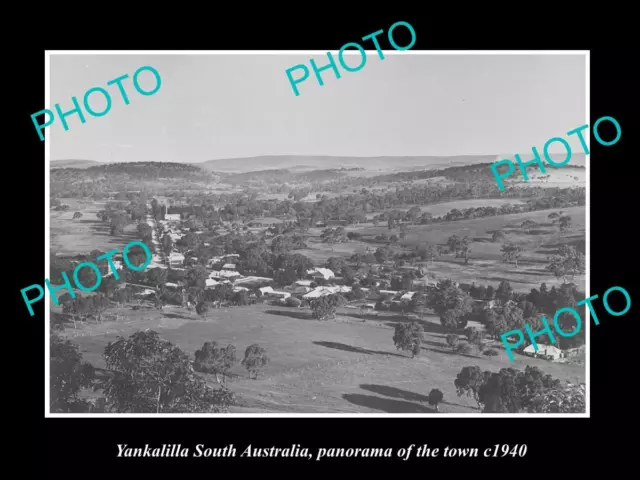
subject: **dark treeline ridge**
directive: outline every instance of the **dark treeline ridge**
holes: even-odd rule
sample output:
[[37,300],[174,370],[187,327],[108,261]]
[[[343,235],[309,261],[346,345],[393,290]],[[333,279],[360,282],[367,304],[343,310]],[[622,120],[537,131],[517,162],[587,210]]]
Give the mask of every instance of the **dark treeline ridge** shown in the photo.
[[55,168],[50,171],[51,195],[69,198],[82,198],[88,196],[100,198],[112,191],[127,189],[135,191],[140,189],[144,186],[140,182],[162,179],[200,182],[214,178],[212,175],[195,166],[187,164],[162,162],[131,162],[100,165],[93,166],[86,168]]
[[65,168],[55,169],[55,174],[59,175],[64,174],[84,173],[90,176],[94,176],[102,174],[125,174],[137,177],[146,178],[150,176],[154,178],[159,177],[187,177],[197,175],[202,175],[203,171],[201,168],[189,164],[166,162],[128,162],[126,163],[116,163],[91,166],[83,169],[73,168]]

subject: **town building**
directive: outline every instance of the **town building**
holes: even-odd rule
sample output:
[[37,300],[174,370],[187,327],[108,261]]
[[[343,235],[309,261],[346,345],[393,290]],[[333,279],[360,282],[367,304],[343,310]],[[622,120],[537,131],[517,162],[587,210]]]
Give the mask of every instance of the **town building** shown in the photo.
[[215,279],[229,279],[233,277],[238,277],[242,275],[236,271],[229,270],[225,270],[215,271],[215,270],[210,273],[210,278]]
[[524,355],[554,361],[558,361],[561,359],[565,358],[564,352],[560,349],[554,346],[546,345],[537,343],[538,348],[537,352],[532,344],[523,349],[522,352]]
[[321,279],[328,280],[335,277],[335,275],[333,271],[329,269],[325,268],[317,268],[309,270],[308,269],[307,273],[311,278],[316,279],[323,278]]
[[169,256],[168,258],[169,266],[174,267],[179,267],[183,266],[185,258],[183,254],[176,252],[172,252]]
[[252,220],[252,221],[248,223],[248,226],[254,228],[267,228],[276,226],[283,223],[283,220],[273,217],[264,217],[266,218]]

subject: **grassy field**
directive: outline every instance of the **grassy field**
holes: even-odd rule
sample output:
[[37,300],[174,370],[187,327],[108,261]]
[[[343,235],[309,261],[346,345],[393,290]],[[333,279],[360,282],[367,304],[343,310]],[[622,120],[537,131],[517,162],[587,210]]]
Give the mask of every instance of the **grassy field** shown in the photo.
[[[548,214],[557,210],[548,210],[483,218],[453,222],[445,222],[434,225],[413,227],[401,244],[410,247],[421,242],[444,245],[451,235],[468,236],[473,239],[469,263],[465,265],[463,259],[456,259],[451,255],[440,256],[428,269],[439,278],[450,278],[460,282],[497,285],[502,280],[508,280],[516,291],[528,291],[544,282],[551,286],[563,282],[551,275],[545,269],[549,256],[553,255],[561,244],[571,244],[584,253],[585,249],[585,226],[586,222],[585,207],[576,207],[562,210],[572,217],[573,229],[562,237],[557,230],[547,219]],[[516,243],[523,247],[523,253],[516,270],[515,265],[502,262],[501,247],[503,243],[492,243],[491,234],[499,228],[506,233],[505,241]],[[521,223],[528,219],[538,222],[540,227],[527,233],[520,228]],[[579,276],[574,281],[584,289],[585,276]],[[362,233],[376,233],[385,229],[368,229]]]
[[[451,255],[443,255],[427,266],[427,270],[438,278],[449,278],[462,282],[497,286],[501,280],[508,280],[515,290],[527,292],[545,281],[549,286],[563,283],[545,270],[549,256],[553,255],[561,244],[571,244],[584,253],[586,238],[585,234],[586,214],[585,207],[575,207],[561,210],[572,217],[573,229],[564,235],[560,235],[557,228],[546,219],[550,213],[562,211],[557,209],[432,224],[411,226],[408,235],[398,244],[410,250],[417,244],[424,242],[446,246],[447,239],[454,234],[460,237],[468,236],[473,239],[472,250],[468,264],[462,259],[456,259]],[[309,229],[308,249],[295,251],[308,257],[317,265],[324,265],[329,257],[345,256],[366,251],[367,247],[375,249],[382,244],[357,241],[332,245],[318,241],[322,229]],[[516,269],[514,264],[507,264],[502,261],[501,247],[506,242],[513,242],[522,246],[524,251]],[[346,227],[346,231],[355,231],[369,237],[389,232],[386,226],[375,227],[371,224]],[[519,227],[527,219],[538,222],[540,226],[528,233]],[[498,229],[504,230],[506,237],[502,243],[492,243],[491,234]],[[574,280],[584,288],[585,276],[579,276]],[[464,202],[452,202],[445,205],[460,204]]]
[[[95,213],[104,208],[104,203],[84,201],[73,199],[61,199],[62,203],[70,205],[70,209],[65,212],[50,210],[50,251],[64,255],[72,255],[87,254],[94,250],[108,251],[116,248],[120,250],[132,240],[137,240],[137,227],[135,223],[128,225],[124,230],[125,235],[115,237],[109,236],[109,225],[98,220]],[[76,211],[82,213],[83,217],[79,219],[73,220],[73,216]]]
[[[357,241],[351,241],[347,243],[334,244],[322,243],[319,238],[319,232],[316,236],[309,237],[306,243],[309,248],[295,251],[295,253],[307,256],[316,266],[324,266],[330,257],[348,257],[356,253],[364,253],[370,245],[366,243]],[[308,233],[313,234],[312,229]]]
[[528,173],[529,181],[525,182],[521,179],[514,181],[507,180],[506,184],[510,186],[524,187],[524,188],[533,186],[545,188],[557,187],[564,188],[579,186],[586,186],[586,169],[560,169],[547,169],[545,175],[539,171],[532,171]]
[[516,205],[526,203],[520,199],[515,198],[511,199],[509,198],[503,199],[497,198],[499,199],[477,199],[461,200],[438,204],[429,205],[420,207],[422,212],[430,212],[434,217],[445,215],[450,211],[454,209],[464,210],[463,209],[482,207],[494,207],[498,208],[507,204]]
[[[171,307],[169,311],[112,309],[108,313],[122,315],[118,321],[82,325],[76,330],[68,327],[63,333],[79,345],[84,358],[100,368],[105,368],[102,352],[107,343],[122,335],[127,337],[136,331],[150,328],[192,355],[207,340],[235,344],[241,359],[247,346],[256,342],[267,348],[271,362],[258,380],[251,380],[240,364],[235,366],[229,386],[238,396],[238,404],[230,410],[237,413],[382,413],[432,413],[426,398],[431,389],[438,388],[444,393],[444,401],[439,410],[446,413],[479,413],[472,398],[457,398],[453,381],[463,367],[473,365],[492,371],[505,367],[523,368],[531,364],[562,380],[585,381],[585,366],[574,364],[557,364],[521,356],[511,363],[499,345],[500,357],[490,357],[454,354],[447,350],[444,332],[437,317],[427,317],[423,323],[426,332],[421,355],[414,360],[395,349],[392,340],[394,324],[409,319],[390,313],[362,317],[355,309],[340,308],[336,321],[321,322],[311,318],[309,309],[294,309],[264,305],[211,310],[205,320],[181,308]],[[408,249],[421,242],[444,244],[451,235],[470,236],[473,240],[469,264],[450,255],[441,256],[426,269],[438,278],[449,278],[462,282],[497,286],[501,280],[508,280],[516,291],[527,291],[545,282],[550,285],[560,283],[543,268],[560,244],[572,244],[585,251],[585,206],[563,209],[573,220],[573,229],[562,237],[546,217],[554,210],[507,215],[412,227],[400,245]],[[94,217],[102,205],[66,200],[72,206],[68,212],[51,212],[51,239],[53,252],[76,253],[119,248],[131,240],[127,237],[110,238],[107,228]],[[309,229],[308,249],[295,251],[308,256],[318,265],[333,256],[347,256],[379,245],[359,241],[330,245],[318,241],[322,229]],[[490,234],[497,229],[505,231],[507,240],[523,245],[524,252],[518,268],[501,261],[500,243],[492,243]],[[346,228],[370,236],[389,232],[386,227],[367,224]],[[540,227],[527,234],[519,227],[526,218],[538,222]],[[438,208],[466,208],[463,202],[451,202]],[[80,220],[71,220],[75,210],[84,213]],[[584,276],[575,281],[584,289]]]
[[[235,366],[229,386],[238,396],[239,404],[231,412],[344,413],[431,413],[426,397],[432,388],[439,388],[444,394],[444,402],[440,407],[440,412],[479,413],[472,398],[457,398],[453,381],[463,366],[476,365],[495,372],[504,367],[523,368],[527,365],[535,365],[557,378],[584,382],[584,367],[570,364],[558,364],[516,355],[516,362],[510,362],[502,350],[500,356],[490,358],[454,354],[446,350],[443,330],[437,318],[432,317],[423,322],[426,333],[420,356],[414,359],[395,349],[392,340],[394,323],[409,319],[391,314],[382,314],[361,319],[356,310],[343,308],[334,322],[312,320],[309,310],[256,305],[248,307],[212,310],[204,320],[177,307],[172,312],[119,310],[123,317],[120,322],[110,322],[100,325],[87,324],[77,330],[67,329],[64,333],[79,345],[84,358],[100,368],[104,368],[102,353],[105,346],[119,334],[127,337],[136,331],[151,328],[192,355],[207,340],[235,344],[240,358],[247,346],[256,342],[267,348],[271,362],[258,380],[250,380],[240,364]],[[207,376],[208,381],[215,382],[214,378]]]
[[473,200],[459,200],[447,202],[437,203],[429,205],[406,205],[401,208],[392,208],[366,213],[367,220],[370,220],[382,213],[398,210],[406,211],[415,206],[419,207],[422,212],[429,212],[435,217],[442,216],[454,209],[466,209],[472,207],[488,206],[499,207],[506,204],[511,204],[513,205],[526,203],[519,199],[485,199]]

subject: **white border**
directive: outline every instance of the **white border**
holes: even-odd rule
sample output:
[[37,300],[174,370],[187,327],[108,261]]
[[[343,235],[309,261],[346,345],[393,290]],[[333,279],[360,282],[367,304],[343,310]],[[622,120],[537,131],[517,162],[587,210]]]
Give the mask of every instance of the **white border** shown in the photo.
[[[484,418],[590,418],[590,331],[588,327],[591,312],[586,308],[586,351],[585,355],[586,381],[586,412],[578,414],[508,414],[462,413],[411,414],[375,413],[341,414],[265,413],[239,414],[235,413],[215,414],[194,414],[190,413],[178,414],[67,414],[50,412],[49,369],[50,346],[49,339],[50,311],[48,307],[49,293],[45,287],[45,323],[45,418],[235,418],[345,418],[463,418],[467,417]],[[50,55],[326,55],[327,51],[292,50],[262,51],[199,51],[177,50],[153,51],[145,50],[129,51],[107,50],[59,50],[49,51],[45,52],[45,108],[50,108]],[[534,50],[529,51],[507,50],[493,51],[489,50],[441,51],[408,50],[404,51],[382,50],[385,55],[585,55],[586,99],[585,123],[589,125],[590,113],[590,50],[570,50],[556,51]],[[45,278],[49,278],[50,261],[50,129],[44,131],[45,141]],[[586,224],[585,228],[586,242],[586,270],[585,289],[586,297],[590,296],[590,156],[586,155],[585,165],[586,171]],[[377,50],[367,50],[367,55],[377,55]],[[345,55],[359,55],[359,52],[347,51]],[[584,135],[589,148],[591,135]]]

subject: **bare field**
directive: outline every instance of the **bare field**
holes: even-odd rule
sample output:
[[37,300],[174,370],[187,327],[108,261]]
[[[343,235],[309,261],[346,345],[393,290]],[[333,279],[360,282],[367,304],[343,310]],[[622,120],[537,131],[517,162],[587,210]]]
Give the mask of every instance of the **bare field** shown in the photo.
[[[72,255],[87,254],[94,250],[110,251],[116,248],[121,249],[132,240],[136,239],[137,228],[135,224],[131,224],[124,228],[125,235],[113,237],[109,235],[109,225],[98,220],[96,213],[104,207],[104,203],[98,202],[79,201],[74,199],[61,199],[64,204],[70,205],[70,209],[65,212],[50,210],[50,251],[64,255]],[[73,216],[76,211],[83,214],[82,218],[73,220]]]
[[[442,413],[480,413],[472,399],[457,397],[453,381],[463,366],[476,365],[495,372],[504,367],[523,368],[527,365],[535,365],[557,378],[584,382],[584,367],[568,364],[557,364],[518,355],[515,362],[510,362],[504,353],[491,358],[451,354],[445,347],[444,333],[437,318],[432,317],[423,322],[426,332],[421,355],[414,360],[395,349],[392,340],[394,323],[407,318],[390,314],[362,317],[352,309],[339,309],[337,320],[323,322],[312,319],[309,310],[256,305],[248,307],[214,310],[203,320],[177,307],[169,314],[153,310],[121,312],[128,315],[125,321],[136,323],[113,322],[97,325],[90,324],[79,330],[67,329],[65,333],[79,345],[84,358],[100,368],[105,368],[101,353],[108,342],[116,339],[117,334],[127,336],[150,327],[191,355],[207,340],[234,344],[241,358],[247,346],[255,342],[266,347],[271,361],[259,380],[250,380],[240,364],[235,365],[229,386],[238,396],[239,405],[232,408],[231,412],[342,413],[432,413],[426,398],[431,388],[439,388],[444,394],[444,403],[439,407]],[[214,383],[214,377],[207,376],[208,380]]]

